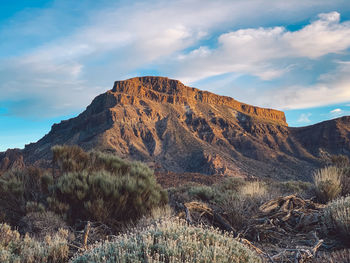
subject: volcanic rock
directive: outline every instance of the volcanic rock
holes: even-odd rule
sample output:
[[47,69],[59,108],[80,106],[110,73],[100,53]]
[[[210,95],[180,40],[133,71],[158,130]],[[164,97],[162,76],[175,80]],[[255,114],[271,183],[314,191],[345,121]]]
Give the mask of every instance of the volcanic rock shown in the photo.
[[114,153],[124,158],[144,161],[157,170],[184,173],[217,174],[231,176],[253,176],[274,177],[282,179],[310,179],[313,169],[318,168],[329,154],[350,154],[350,116],[302,128],[288,128],[284,112],[256,107],[241,103],[231,98],[188,87],[178,81],[162,77],[139,77],[121,81],[116,81],[112,89],[96,97],[83,113],[78,116],[54,125],[49,133],[36,143],[28,144],[22,152],[27,163],[31,164],[40,160],[49,160],[51,156],[50,148],[57,144],[76,144],[87,150],[96,149]]

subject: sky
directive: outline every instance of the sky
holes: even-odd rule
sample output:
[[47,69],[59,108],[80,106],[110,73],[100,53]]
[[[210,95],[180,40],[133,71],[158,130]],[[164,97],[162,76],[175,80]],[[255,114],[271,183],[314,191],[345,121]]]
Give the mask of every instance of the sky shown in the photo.
[[68,0],[0,0],[0,152],[10,148],[23,148],[25,144],[37,141],[47,133],[53,124],[77,115],[86,108],[94,97],[112,88],[113,82],[137,76],[156,75],[177,79],[190,86],[235,98],[240,101],[257,106],[279,109],[285,112],[289,126],[304,126],[350,114],[350,4],[348,0],[215,0],[141,0],[137,1],[87,0],[74,1]]

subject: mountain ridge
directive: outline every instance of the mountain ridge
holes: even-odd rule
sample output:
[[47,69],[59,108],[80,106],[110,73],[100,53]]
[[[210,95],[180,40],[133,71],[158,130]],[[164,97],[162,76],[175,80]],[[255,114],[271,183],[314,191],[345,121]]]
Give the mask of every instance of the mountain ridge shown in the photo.
[[[96,97],[86,109],[76,117],[53,125],[51,131],[37,142],[27,145],[22,152],[25,164],[49,163],[52,146],[58,144],[76,144],[87,150],[96,149],[111,152],[128,159],[144,161],[156,170],[162,172],[215,174],[233,176],[250,176],[310,180],[313,169],[320,167],[331,154],[350,154],[350,118],[344,117],[339,119],[301,128],[288,127],[283,112],[270,109],[265,109],[238,102],[231,98],[185,86],[179,81],[161,77],[146,76],[115,82],[112,89]],[[0,157],[0,164],[5,159]]]

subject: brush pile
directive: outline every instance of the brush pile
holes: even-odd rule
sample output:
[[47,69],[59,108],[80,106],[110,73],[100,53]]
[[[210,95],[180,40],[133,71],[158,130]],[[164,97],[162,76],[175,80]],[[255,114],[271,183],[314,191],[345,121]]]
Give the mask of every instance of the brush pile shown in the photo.
[[251,222],[241,235],[250,240],[264,244],[264,250],[269,252],[267,256],[271,262],[309,262],[315,255],[319,247],[323,244],[323,240],[318,239],[317,234],[321,228],[321,209],[326,206],[308,200],[304,200],[294,195],[282,197],[266,202],[259,208],[260,212]]

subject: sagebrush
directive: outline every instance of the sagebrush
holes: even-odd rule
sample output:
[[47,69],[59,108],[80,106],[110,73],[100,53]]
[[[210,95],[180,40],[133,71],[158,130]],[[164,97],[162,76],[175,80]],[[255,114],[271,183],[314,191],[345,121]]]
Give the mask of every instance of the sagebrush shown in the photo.
[[32,238],[28,235],[21,236],[18,231],[12,230],[10,226],[6,224],[0,224],[0,262],[5,263],[19,263],[17,262],[26,263],[63,263],[68,261],[68,252],[69,250],[67,241],[68,231],[61,229],[51,236],[47,235],[43,241],[39,241]]
[[235,240],[231,234],[221,232],[212,228],[207,229],[188,225],[187,223],[178,219],[168,219],[156,222],[152,225],[142,230],[118,236],[115,240],[97,245],[81,255],[77,256],[70,261],[73,263],[81,263],[94,262],[98,263],[135,262],[165,262],[169,263],[176,262],[195,262],[250,263],[257,263],[262,262],[261,258],[251,250]]
[[324,218],[326,226],[329,230],[334,230],[334,232],[341,234],[346,240],[350,240],[350,196],[346,197],[342,197],[329,203],[326,208],[324,212]]

